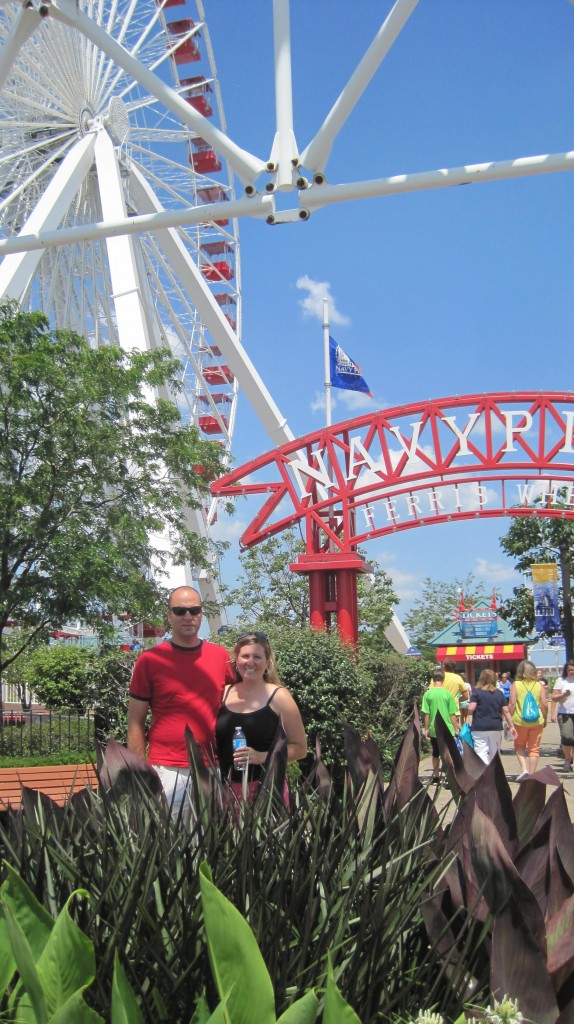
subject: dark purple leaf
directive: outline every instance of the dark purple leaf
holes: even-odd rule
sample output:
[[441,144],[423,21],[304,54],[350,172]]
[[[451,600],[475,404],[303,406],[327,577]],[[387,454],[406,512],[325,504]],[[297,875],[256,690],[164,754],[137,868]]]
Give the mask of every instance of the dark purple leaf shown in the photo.
[[530,843],[523,847],[515,860],[516,867],[524,881],[536,899],[545,918],[547,915],[548,893],[550,869],[549,843],[551,828],[551,823],[547,819],[542,828],[537,829]]
[[279,723],[272,745],[269,750],[262,778],[261,785],[257,797],[257,802],[263,802],[267,799],[269,792],[273,789],[283,797],[287,765],[287,740],[285,732]]
[[512,795],[500,757],[497,755],[488,765],[484,766],[482,773],[476,781],[474,788],[477,803],[480,808],[493,822],[506,848],[512,856],[517,850],[517,826],[512,801]]
[[466,771],[454,737],[440,714],[437,714],[435,721],[436,737],[444,769],[446,774],[454,797],[457,798],[466,793],[472,788],[475,779]]
[[56,821],[61,822],[65,813],[65,809],[44,792],[22,785],[21,790],[21,805],[25,817],[37,818],[40,813],[47,822],[52,816]]
[[196,803],[196,799],[201,795],[206,801],[211,798],[216,782],[216,771],[215,764],[212,760],[210,766],[206,765],[203,750],[197,742],[190,727],[186,723],[184,735],[190,770],[190,786],[192,803]]
[[545,806],[546,792],[544,785],[530,784],[529,780],[520,785],[516,794],[513,799],[513,804],[517,827],[517,836],[519,848],[530,841],[535,829],[538,820]]
[[519,907],[526,921],[529,938],[540,949],[545,961],[546,955],[546,936],[544,919],[537,900],[523,880],[506,849],[503,842],[492,821],[475,805],[470,828],[472,861],[478,882],[482,889],[485,899],[493,914],[498,915],[506,905]]
[[[353,791],[355,793],[362,788],[370,773],[376,774],[377,766],[373,761],[372,752],[362,740],[358,732],[350,724],[343,722],[344,747],[352,783]],[[377,752],[377,760],[380,768],[380,759]]]
[[544,952],[534,937],[529,916],[531,908],[523,905],[516,899],[512,899],[497,914],[494,920],[491,963],[491,992],[499,1001],[505,994],[516,1000],[525,1019],[540,1024],[556,1024],[558,1007]]
[[420,758],[420,720],[415,708],[415,719],[409,726],[404,735],[394,760],[392,771],[383,802],[383,812],[385,820],[388,821],[392,810],[395,806],[399,808],[404,806],[422,787],[418,777]]
[[[481,921],[485,922],[489,914],[489,908],[482,895],[473,864],[471,848],[471,826],[476,806],[476,799],[474,788],[462,799],[450,828],[444,854],[445,858],[451,853],[456,853],[460,867],[458,888],[452,887],[453,900],[456,895],[467,911]],[[450,881],[450,876],[447,872],[447,880]]]
[[103,757],[103,764],[99,774],[100,784],[107,790],[113,789],[115,793],[126,791],[135,777],[148,788],[152,795],[157,798],[162,796],[163,790],[158,773],[146,759],[133,752],[113,739],[108,739]]
[[572,977],[572,969],[574,965],[574,895],[563,902],[559,910],[547,920],[547,941],[548,945],[547,964],[557,992],[567,979]]

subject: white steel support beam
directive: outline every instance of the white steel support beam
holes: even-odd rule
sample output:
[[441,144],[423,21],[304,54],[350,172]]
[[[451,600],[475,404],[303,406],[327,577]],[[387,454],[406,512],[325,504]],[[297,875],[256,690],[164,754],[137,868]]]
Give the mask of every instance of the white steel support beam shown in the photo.
[[76,0],[52,0],[49,10],[49,16],[79,31],[110,57],[118,66],[123,68],[130,76],[164,104],[183,123],[203,138],[227,160],[244,183],[252,183],[265,167],[265,162],[239,147],[206,118],[191,106],[156,74],[147,68],[82,11],[78,9]]
[[482,163],[455,168],[399,175],[385,178],[335,185],[326,184],[315,185],[300,195],[300,206],[310,212],[330,204],[387,195],[428,190],[439,188],[523,177],[556,172],[574,170],[574,150],[564,153],[533,156],[506,161]]
[[297,146],[293,129],[292,83],[289,0],[274,0],[273,6],[274,16],[275,97],[276,109],[276,133],[270,158],[268,169],[276,168],[276,185],[279,190],[290,190],[293,186],[293,176],[299,162]]
[[[75,144],[62,161],[35,208],[23,226],[15,241],[31,237],[41,237],[45,231],[52,231],[58,237],[61,233],[55,230],[64,217],[93,162],[95,143],[95,135],[85,135]],[[24,292],[42,256],[42,249],[32,249],[27,243],[12,251],[19,254],[5,256],[0,266],[0,298],[19,298]]]
[[27,8],[21,7],[16,15],[0,51],[0,92],[3,88],[21,45],[28,39],[40,23],[42,19],[36,11]]
[[401,31],[419,0],[397,0],[394,6],[319,130],[301,156],[301,163],[315,172],[322,172],[326,165],[334,140]]
[[158,230],[169,227],[197,225],[235,217],[250,216],[266,219],[273,216],[275,207],[273,197],[265,195],[228,202],[223,202],[141,215],[130,217],[125,216],[112,220],[77,226],[56,231],[44,231],[40,234],[20,234],[12,238],[0,240],[0,256],[9,254],[60,246],[65,246],[80,242]]
[[[156,240],[198,312],[203,323],[221,350],[226,361],[275,446],[281,445],[294,436],[248,356],[214,298],[200,271],[190,256],[177,232],[172,229],[153,232]],[[159,201],[145,180],[136,169],[132,167],[131,186],[139,208],[161,210]]]
[[[124,350],[129,351],[135,348],[144,350],[151,348],[151,341],[144,311],[133,243],[133,239],[127,235],[108,237],[106,242],[119,341]],[[116,220],[127,217],[124,195],[120,171],[112,140],[104,128],[99,128],[96,137],[95,154],[99,192],[104,219]]]

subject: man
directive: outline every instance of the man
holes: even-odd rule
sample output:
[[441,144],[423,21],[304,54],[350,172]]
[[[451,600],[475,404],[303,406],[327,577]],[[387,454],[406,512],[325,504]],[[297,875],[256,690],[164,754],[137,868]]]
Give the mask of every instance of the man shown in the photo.
[[456,701],[452,693],[444,688],[444,673],[442,669],[438,668],[433,671],[430,689],[424,692],[421,708],[423,715],[423,735],[431,741],[432,755],[432,766],[433,772],[432,783],[436,785],[440,784],[440,756],[438,744],[436,737],[436,716],[440,714],[452,735],[458,735],[459,731],[458,710]]
[[[146,755],[145,727],[147,716],[151,711],[148,758],[158,772],[173,816],[177,816],[185,798],[189,775],[189,764],[185,739],[185,725],[189,726],[198,744],[208,753],[214,746],[215,719],[221,703],[225,684],[236,680],[227,651],[223,648],[200,639],[199,632],[202,620],[201,598],[197,591],[188,587],[178,587],[170,593],[167,616],[171,631],[171,638],[142,653],[137,659],[132,676],[128,709],[128,748],[142,756]],[[185,820],[189,817],[189,804],[184,811]]]
[[455,663],[451,660],[444,661],[444,676],[443,687],[453,695],[457,704],[459,719],[459,724],[467,718],[466,714],[471,696],[471,688],[456,670]]

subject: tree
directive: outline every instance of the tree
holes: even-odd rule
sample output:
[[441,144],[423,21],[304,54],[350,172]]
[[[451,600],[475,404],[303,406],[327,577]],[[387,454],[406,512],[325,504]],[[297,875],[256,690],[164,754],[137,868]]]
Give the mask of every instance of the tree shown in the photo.
[[423,581],[421,593],[404,619],[404,625],[412,642],[420,648],[424,656],[434,660],[434,650],[428,643],[435,635],[454,621],[454,613],[460,602],[461,590],[467,604],[471,599],[475,602],[485,596],[473,575],[469,573],[464,579],[451,581],[436,581],[428,577]]
[[91,711],[95,717],[98,739],[113,737],[124,744],[127,738],[127,712],[129,684],[137,654],[104,644],[87,648],[59,643],[50,646],[43,644],[21,656],[18,663],[21,681],[38,700],[52,710],[67,710],[82,714]]
[[[185,524],[186,507],[198,507],[211,477],[221,472],[220,446],[201,439],[195,427],[184,425],[176,405],[165,397],[149,400],[154,390],[162,396],[179,390],[180,366],[165,349],[128,354],[113,345],[93,350],[86,341],[71,331],[51,330],[43,314],[21,312],[13,302],[0,305],[0,673],[32,643],[72,617],[97,623],[108,613],[132,612],[135,622],[159,614],[162,570],[166,562],[168,541],[177,563],[209,564],[204,544]],[[4,633],[11,623],[24,624],[20,641],[7,650]],[[162,531],[166,542],[151,543],[150,536]]]
[[289,566],[305,548],[303,543],[291,529],[241,553],[240,558],[243,574],[238,577],[237,586],[226,593],[227,602],[239,608],[238,624],[246,629],[256,624],[265,628],[275,625],[296,624],[303,626],[309,623],[309,594],[307,577],[290,571]]
[[[511,524],[506,535],[501,539],[500,544],[505,553],[515,558],[515,570],[531,576],[531,566],[541,562],[556,561],[560,569],[562,603],[561,612],[561,622],[566,651],[566,659],[572,659],[574,652],[574,628],[572,614],[571,580],[573,568],[574,548],[574,522],[566,519],[543,516],[545,505],[539,500],[535,503],[540,506],[540,514],[524,517],[516,517]],[[552,502],[550,507],[563,509],[567,507],[563,501]]]
[[393,607],[398,601],[390,575],[378,565],[374,563],[372,575],[359,574],[358,579],[359,637],[359,645],[362,654],[368,649],[378,653],[392,651],[392,647],[385,635],[385,630],[391,620],[393,612]]
[[506,599],[498,611],[502,618],[508,621],[514,631],[521,636],[528,636],[535,631],[535,615],[533,598],[531,588],[524,585],[513,588],[512,596]]
[[[285,531],[280,537],[274,537],[242,553],[240,559],[244,572],[238,579],[238,586],[225,594],[228,602],[239,607],[238,624],[245,629],[257,625],[264,628],[289,624],[307,626],[309,622],[309,585],[306,575],[292,572],[289,567],[306,548],[293,529]],[[397,601],[390,576],[377,565],[371,576],[358,575],[358,603],[361,647],[365,643],[390,647],[384,637],[384,629],[391,619],[393,606]]]

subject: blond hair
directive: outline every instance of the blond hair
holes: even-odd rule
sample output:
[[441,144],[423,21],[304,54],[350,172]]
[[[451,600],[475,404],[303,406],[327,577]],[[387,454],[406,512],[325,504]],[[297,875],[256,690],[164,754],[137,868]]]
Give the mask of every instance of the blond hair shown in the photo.
[[525,680],[537,680],[537,669],[533,662],[526,659],[519,663],[516,674],[516,679]]
[[495,691],[497,688],[497,677],[495,672],[490,669],[484,669],[481,673],[475,687],[490,691]]

